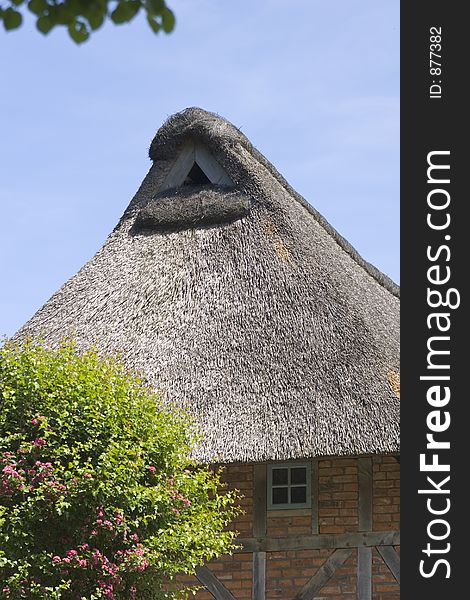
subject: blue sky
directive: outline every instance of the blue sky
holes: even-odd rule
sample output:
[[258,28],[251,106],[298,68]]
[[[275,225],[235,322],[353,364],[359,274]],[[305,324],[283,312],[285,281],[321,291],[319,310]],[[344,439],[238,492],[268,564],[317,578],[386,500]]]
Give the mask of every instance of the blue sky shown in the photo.
[[1,78],[0,105],[0,335],[12,335],[37,309],[102,246],[150,167],[147,151],[156,130],[168,116],[191,105],[219,113],[233,122],[288,180],[362,255],[397,282],[399,278],[399,2],[395,0],[294,0],[288,2],[277,0],[167,0],[178,20],[173,34],[154,36],[141,16],[126,26],[105,25],[84,45],[76,47],[61,30],[44,37],[36,32],[31,18],[17,33],[0,33]]

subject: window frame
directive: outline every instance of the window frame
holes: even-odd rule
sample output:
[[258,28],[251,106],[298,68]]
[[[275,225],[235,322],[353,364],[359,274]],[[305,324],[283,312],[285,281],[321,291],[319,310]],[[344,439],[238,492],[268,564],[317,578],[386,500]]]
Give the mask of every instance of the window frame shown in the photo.
[[[311,509],[312,505],[312,500],[311,496],[312,492],[312,472],[311,463],[307,462],[285,462],[281,463],[276,463],[268,464],[267,481],[267,510],[289,509],[291,510],[304,509]],[[288,481],[287,485],[278,485],[273,487],[288,488],[288,499],[290,499],[290,490],[294,487],[306,487],[306,502],[302,503],[294,503],[290,502],[286,503],[276,504],[272,503],[273,477],[273,469],[288,469]],[[291,468],[306,468],[306,484],[291,484]]]

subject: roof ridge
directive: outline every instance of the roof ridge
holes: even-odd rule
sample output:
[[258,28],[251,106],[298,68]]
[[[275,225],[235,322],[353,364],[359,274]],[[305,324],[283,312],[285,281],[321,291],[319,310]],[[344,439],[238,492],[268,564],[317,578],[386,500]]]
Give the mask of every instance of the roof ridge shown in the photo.
[[321,213],[316,210],[303,196],[296,191],[280,173],[268,159],[252,145],[252,154],[264,167],[268,169],[282,187],[298,201],[316,220],[323,228],[336,242],[342,249],[378,283],[393,295],[400,298],[400,287],[389,277],[372,264],[365,260],[349,241],[338,232]]

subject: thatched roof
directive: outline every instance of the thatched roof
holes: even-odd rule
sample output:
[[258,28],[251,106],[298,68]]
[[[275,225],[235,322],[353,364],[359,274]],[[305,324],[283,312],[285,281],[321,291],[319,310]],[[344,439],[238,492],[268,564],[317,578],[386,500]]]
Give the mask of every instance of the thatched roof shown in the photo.
[[[227,462],[273,460],[319,456],[398,452],[399,442],[399,402],[396,383],[399,366],[399,305],[397,285],[368,263],[296,192],[235,126],[215,115],[193,107],[171,117],[158,132],[149,148],[153,165],[119,223],[98,253],[35,314],[16,336],[42,336],[50,344],[71,333],[82,347],[97,344],[104,352],[119,351],[129,367],[139,370],[169,400],[192,411],[206,435],[197,453],[198,460]],[[206,169],[183,172],[198,153],[206,158]],[[179,176],[187,184],[172,187]]]

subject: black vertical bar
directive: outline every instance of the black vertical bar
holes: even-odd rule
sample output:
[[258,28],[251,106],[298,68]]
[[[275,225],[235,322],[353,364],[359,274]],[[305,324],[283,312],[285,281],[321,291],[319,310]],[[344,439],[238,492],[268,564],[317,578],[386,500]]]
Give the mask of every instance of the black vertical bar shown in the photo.
[[[468,271],[470,224],[464,214],[470,200],[465,184],[469,167],[469,109],[465,107],[468,72],[468,24],[464,16],[465,3],[429,0],[422,2],[401,2],[401,213],[402,267],[401,288],[402,310],[402,561],[401,597],[434,599],[461,596],[466,587],[466,553],[458,550],[464,547],[469,529],[463,515],[468,499],[465,489],[468,476],[465,464],[468,455],[469,425],[465,418],[468,396],[464,374],[468,368]],[[428,448],[430,433],[435,441],[450,442],[450,447]],[[425,471],[434,459],[439,470],[449,464],[450,470]],[[443,399],[448,390],[451,397],[446,403]],[[424,455],[424,467],[420,463],[420,455]],[[432,354],[434,350],[450,353]]]

